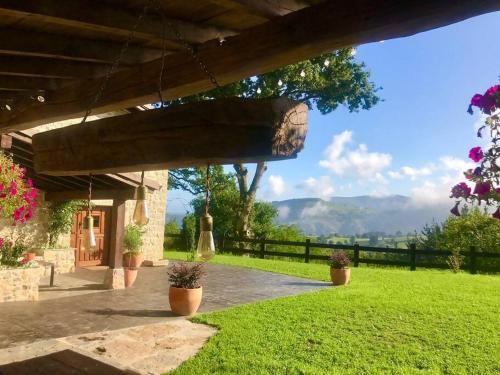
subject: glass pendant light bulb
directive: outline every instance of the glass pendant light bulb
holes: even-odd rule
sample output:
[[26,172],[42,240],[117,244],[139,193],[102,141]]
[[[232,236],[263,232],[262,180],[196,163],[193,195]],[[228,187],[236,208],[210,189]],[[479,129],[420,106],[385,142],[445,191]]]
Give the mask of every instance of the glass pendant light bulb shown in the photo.
[[212,216],[207,213],[200,218],[200,234],[197,249],[197,257],[205,261],[210,260],[215,254],[215,246],[212,232],[213,228],[213,220]]
[[327,58],[324,62],[324,66],[327,67],[329,66],[330,62]]
[[262,90],[261,92],[260,86],[259,88],[257,88],[256,92],[257,94],[261,94]]
[[133,218],[133,222],[138,226],[144,226],[148,224],[149,220],[149,212],[146,197],[146,188],[144,185],[140,185],[137,189],[137,193],[136,204],[134,211]]
[[303,69],[300,73],[301,78],[302,77],[305,77],[305,73]]
[[282,86],[283,84],[282,80],[280,79],[278,82],[278,86]]
[[89,212],[88,215],[84,218],[82,234],[81,249],[82,251],[89,252],[93,251],[96,247],[96,240],[93,228],[93,218]]

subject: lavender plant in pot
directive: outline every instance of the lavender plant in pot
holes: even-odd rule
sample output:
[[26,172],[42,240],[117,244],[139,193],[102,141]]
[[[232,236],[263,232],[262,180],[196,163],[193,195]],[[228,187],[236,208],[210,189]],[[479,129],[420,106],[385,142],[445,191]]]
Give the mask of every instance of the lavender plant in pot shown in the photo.
[[349,283],[350,277],[350,268],[348,268],[350,261],[349,257],[347,255],[344,251],[336,251],[338,252],[333,252],[330,258],[330,272],[331,278],[333,285],[345,285]]
[[173,265],[168,272],[170,285],[169,292],[169,300],[172,312],[178,315],[190,316],[194,314],[198,309],[200,305],[202,297],[202,287],[200,282],[205,273],[203,269],[203,264],[196,264],[192,265],[182,262]]

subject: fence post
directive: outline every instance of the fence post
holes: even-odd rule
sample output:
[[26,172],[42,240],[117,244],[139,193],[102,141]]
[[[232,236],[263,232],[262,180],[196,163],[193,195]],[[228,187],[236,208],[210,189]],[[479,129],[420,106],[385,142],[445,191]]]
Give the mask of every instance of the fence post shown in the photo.
[[415,271],[416,269],[416,245],[417,244],[414,243],[410,244],[410,269],[411,271]]
[[477,264],[476,259],[477,261],[477,255],[476,248],[473,246],[471,246],[470,249],[470,273],[472,274],[476,274],[477,272]]
[[358,267],[359,265],[359,246],[360,245],[356,244],[354,246],[354,267]]
[[266,250],[266,244],[264,238],[262,241],[261,239],[260,248],[260,258],[263,259],[264,259]]
[[309,263],[310,253],[310,239],[306,239],[305,248],[305,263]]

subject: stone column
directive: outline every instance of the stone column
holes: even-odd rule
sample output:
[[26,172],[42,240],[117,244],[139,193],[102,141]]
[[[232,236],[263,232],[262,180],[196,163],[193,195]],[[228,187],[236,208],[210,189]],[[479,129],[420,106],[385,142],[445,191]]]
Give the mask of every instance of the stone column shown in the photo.
[[114,199],[112,209],[111,237],[110,245],[109,264],[110,268],[106,272],[104,280],[104,287],[108,289],[124,289],[124,272],[122,267],[123,251],[123,241],[125,222],[125,200],[121,199]]

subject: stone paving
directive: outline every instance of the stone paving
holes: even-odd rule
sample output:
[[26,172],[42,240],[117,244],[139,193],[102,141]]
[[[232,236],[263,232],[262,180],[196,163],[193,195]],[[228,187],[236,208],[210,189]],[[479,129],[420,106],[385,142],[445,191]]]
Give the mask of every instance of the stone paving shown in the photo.
[[[54,288],[48,288],[48,280],[43,280],[40,289],[40,302],[19,302],[5,303],[0,306],[0,350],[0,358],[11,355],[22,345],[36,348],[40,346],[42,339],[46,344],[41,347],[48,348],[52,346],[58,350],[62,346],[72,346],[87,352],[95,350],[85,346],[85,341],[80,342],[78,338],[92,334],[100,335],[115,331],[112,337],[118,336],[127,341],[131,337],[124,339],[128,333],[119,330],[127,329],[133,333],[133,327],[145,327],[146,333],[150,324],[169,324],[178,325],[179,321],[194,324],[173,315],[169,310],[166,267],[153,267],[141,268],[135,286],[129,289],[111,291],[102,289],[101,285],[105,270],[98,267],[94,269],[78,269],[75,274],[57,275]],[[199,311],[208,312],[255,301],[286,296],[316,290],[331,284],[260,271],[212,264],[207,264],[207,276],[203,283],[204,289],[203,301]],[[170,368],[169,363],[177,365],[198,349],[212,333],[202,329],[198,341],[194,341],[189,345],[183,344],[186,351],[184,356],[170,356],[174,351],[170,350],[170,354],[163,354],[165,362],[161,365]],[[152,347],[165,349],[155,341],[157,337],[153,335]],[[151,366],[146,359],[142,357],[144,370]],[[23,358],[27,356],[26,351],[21,350],[17,355]],[[160,354],[153,351],[152,357]],[[147,371],[144,373],[157,373],[154,371]],[[146,340],[135,340],[139,343]],[[108,356],[110,360],[118,360]],[[172,358],[179,359],[172,362]]]

